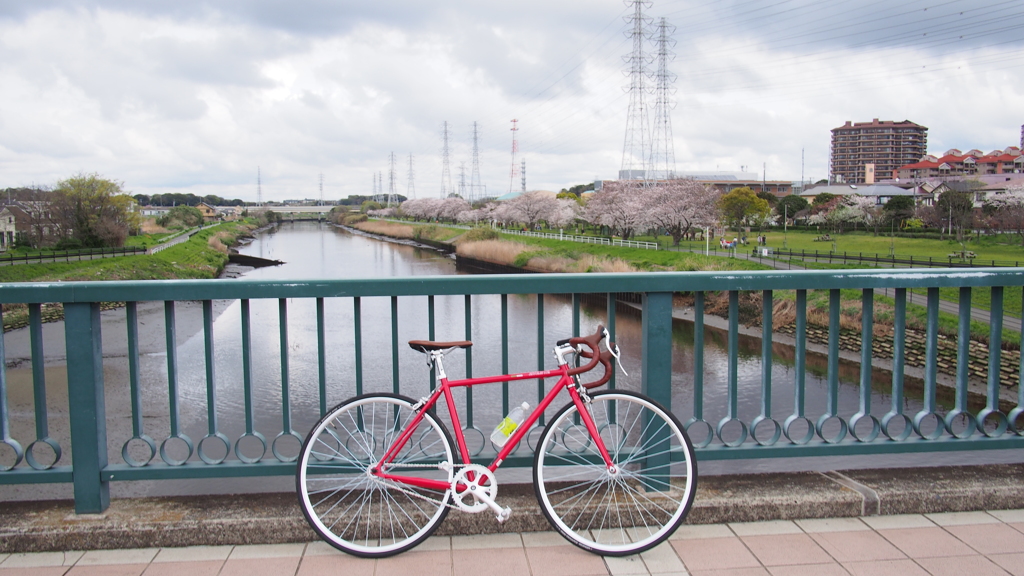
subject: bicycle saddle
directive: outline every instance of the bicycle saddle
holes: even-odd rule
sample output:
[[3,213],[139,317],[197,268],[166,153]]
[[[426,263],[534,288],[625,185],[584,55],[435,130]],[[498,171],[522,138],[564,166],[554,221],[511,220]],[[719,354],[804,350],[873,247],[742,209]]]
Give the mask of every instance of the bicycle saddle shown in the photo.
[[408,342],[409,346],[414,350],[425,353],[432,351],[443,350],[451,348],[462,348],[464,349],[472,346],[472,341],[466,341],[438,342],[432,341],[414,340]]

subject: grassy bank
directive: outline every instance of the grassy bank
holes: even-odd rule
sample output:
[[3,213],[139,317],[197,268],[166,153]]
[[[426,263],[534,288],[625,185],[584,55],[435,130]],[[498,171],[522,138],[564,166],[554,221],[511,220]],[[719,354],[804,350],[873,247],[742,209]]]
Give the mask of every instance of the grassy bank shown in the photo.
[[434,224],[400,224],[392,222],[377,220],[368,220],[350,224],[351,226],[364,232],[396,238],[445,242],[449,241],[465,232],[463,229],[449,228]]
[[[191,239],[151,255],[126,256],[74,262],[13,265],[0,267],[0,282],[54,282],[124,280],[184,279],[204,279],[217,277],[228,261],[227,247],[236,243],[238,238],[247,234],[254,228],[250,225],[236,222],[224,224],[198,232]],[[26,304],[3,304],[3,324],[5,330],[21,327],[27,322],[28,311]],[[59,320],[64,316],[61,304],[49,304],[42,307],[45,321]]]

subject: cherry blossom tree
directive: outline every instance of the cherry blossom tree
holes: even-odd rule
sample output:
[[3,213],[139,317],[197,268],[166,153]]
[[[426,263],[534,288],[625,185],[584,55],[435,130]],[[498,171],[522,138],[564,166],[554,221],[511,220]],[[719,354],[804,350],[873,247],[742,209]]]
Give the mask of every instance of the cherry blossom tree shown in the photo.
[[650,226],[650,222],[648,218],[650,204],[648,198],[650,191],[630,182],[607,182],[601,191],[597,192],[590,198],[584,211],[585,218],[592,224],[607,226],[619,234],[624,240],[628,239],[638,231]]
[[992,195],[986,202],[985,211],[991,213],[989,219],[994,228],[1013,231],[1021,236],[1022,244],[1024,246],[1024,187],[1012,187],[1003,192]]
[[647,196],[649,204],[649,223],[653,226],[663,228],[672,238],[674,246],[678,246],[682,237],[694,227],[713,226],[719,220],[718,201],[722,194],[713,188],[691,179],[678,179],[658,186],[650,190]]
[[559,202],[554,196],[544,192],[535,191],[519,195],[513,199],[506,202],[511,218],[526,225],[528,229],[533,229],[541,220],[548,221],[559,209]]

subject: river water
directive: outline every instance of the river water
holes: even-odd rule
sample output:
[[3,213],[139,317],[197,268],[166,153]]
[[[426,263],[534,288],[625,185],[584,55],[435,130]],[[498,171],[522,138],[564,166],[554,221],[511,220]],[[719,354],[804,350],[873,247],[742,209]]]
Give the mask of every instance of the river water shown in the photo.
[[[261,234],[239,252],[286,262],[282,266],[244,270],[244,277],[254,279],[378,278],[460,274],[452,258],[433,250],[350,233],[325,223],[289,223]],[[285,435],[276,446],[285,455],[297,453],[299,440],[318,418],[319,408],[315,301],[300,299],[287,301],[289,403],[283,404],[280,337],[280,303],[276,300],[251,300],[254,428],[270,440],[287,431],[285,419],[296,436]],[[241,301],[222,301],[215,303],[215,358],[218,429],[233,440],[246,433],[242,370]],[[196,443],[208,433],[207,394],[201,314],[198,304],[176,304],[180,429]],[[1022,461],[1024,455],[1003,451],[967,453],[699,462],[702,474]],[[160,303],[140,304],[141,364],[146,432],[159,442],[169,431],[164,309]],[[121,462],[121,447],[132,435],[122,311],[104,312],[104,343],[110,461]],[[352,298],[325,299],[328,406],[356,394]],[[391,298],[362,298],[363,392],[392,391]],[[402,394],[419,398],[430,390],[424,358],[404,344],[407,340],[428,338],[427,297],[398,298],[400,381]],[[476,296],[471,299],[473,376],[501,373],[500,296]],[[115,496],[291,490],[291,478],[247,479],[114,483]],[[537,370],[537,296],[509,295],[509,370]],[[8,374],[12,396],[12,432],[24,445],[34,438],[31,415],[31,368],[25,364],[11,366],[11,358],[27,357],[27,330],[7,334]],[[713,424],[726,415],[727,352],[725,332],[708,326],[705,335],[704,415]],[[693,415],[693,324],[679,320],[674,323],[673,378],[673,410],[683,422]],[[460,391],[460,414],[467,429],[471,448],[482,449],[485,435],[502,418],[501,384],[474,388],[469,422],[469,398]],[[739,360],[739,418],[748,422],[761,411],[761,340],[741,336]],[[639,314],[621,303],[616,319],[617,338],[629,376],[618,374],[617,387],[638,390],[640,381],[641,324]],[[47,356],[50,433],[66,447],[61,463],[71,460],[66,433],[66,391],[61,391],[64,369],[61,356]],[[780,422],[793,412],[793,349],[776,344],[772,370],[773,414]],[[572,335],[572,302],[558,295],[544,297],[545,366],[554,367],[549,347],[557,340]],[[466,340],[464,296],[435,297],[435,340]],[[818,414],[826,404],[825,358],[809,354],[806,387],[807,414]],[[841,364],[839,413],[847,418],[857,411],[858,365]],[[871,411],[879,416],[890,409],[888,373],[878,372]],[[509,385],[509,405],[537,401],[537,383],[532,380]],[[604,306],[582,306],[581,333],[588,334],[606,321]],[[63,350],[63,325],[47,324],[44,330],[49,351]],[[450,378],[466,374],[466,354],[457,351],[445,358]],[[41,497],[35,487],[0,487],[0,498]],[[241,450],[250,455],[260,452],[258,441],[243,441]],[[47,492],[49,497],[66,496],[69,486],[57,486]],[[909,415],[918,412],[922,403],[909,399],[904,408]],[[218,457],[217,442],[207,443],[208,453]],[[134,454],[140,450],[137,440],[130,445]],[[178,445],[170,450],[184,456]]]

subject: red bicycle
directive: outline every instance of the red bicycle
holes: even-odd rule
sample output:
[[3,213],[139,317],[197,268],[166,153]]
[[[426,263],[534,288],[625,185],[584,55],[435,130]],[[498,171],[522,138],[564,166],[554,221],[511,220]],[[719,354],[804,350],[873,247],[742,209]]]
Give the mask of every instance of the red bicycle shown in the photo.
[[[602,326],[594,335],[559,341],[554,349],[557,369],[449,381],[443,366],[443,356],[454,349],[471,347],[472,342],[409,341],[410,347],[426,354],[440,377],[439,387],[420,401],[394,394],[379,393],[356,396],[331,409],[313,428],[303,443],[296,479],[301,508],[308,522],[326,542],[345,552],[364,557],[384,557],[410,549],[429,537],[454,507],[471,514],[491,510],[502,523],[512,512],[497,503],[498,484],[495,472],[563,389],[571,399],[545,426],[534,454],[533,479],[537,498],[547,519],[571,543],[601,555],[620,556],[642,552],[666,540],[684,520],[695,494],[697,471],[692,443],[676,417],[658,403],[638,393],[622,390],[588,391],[607,382],[612,374],[611,358],[618,360],[618,347],[608,341],[604,352],[599,347],[609,334]],[[452,393],[454,388],[510,381],[558,377],[556,385],[513,432],[488,466],[472,463]],[[455,432],[454,440],[434,408],[444,398]],[[600,380],[582,384],[577,376],[600,365],[606,370]],[[573,368],[568,359],[573,353],[590,362]]]

